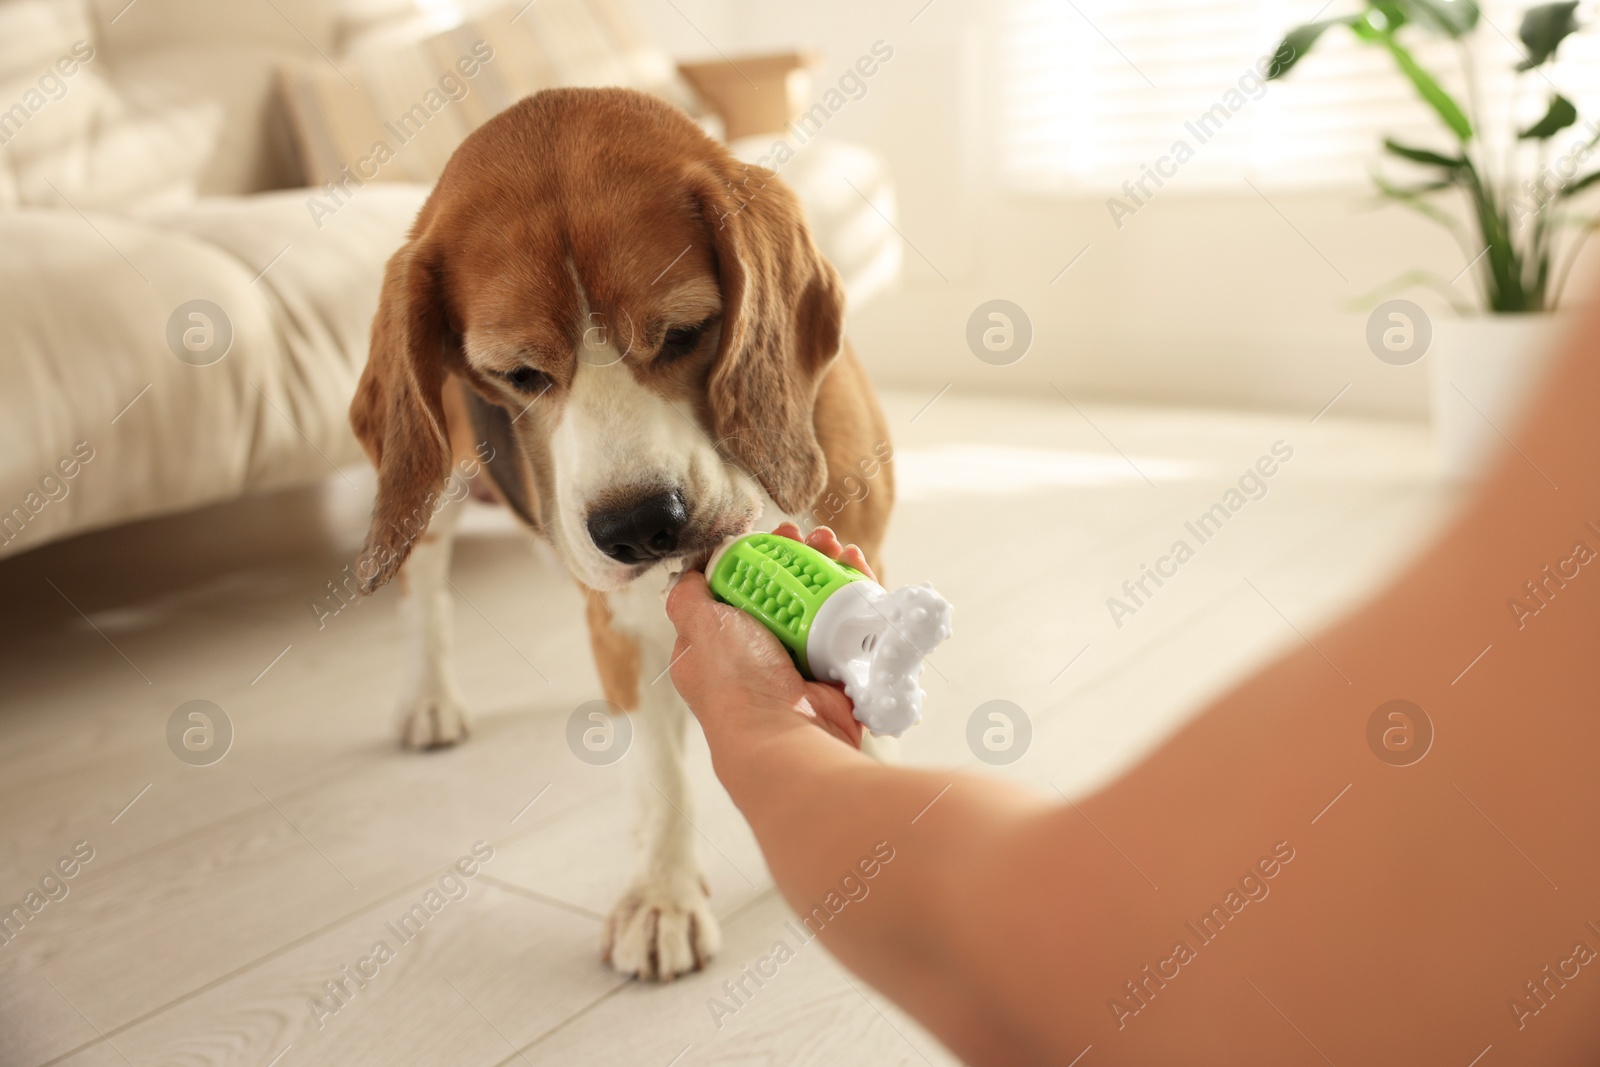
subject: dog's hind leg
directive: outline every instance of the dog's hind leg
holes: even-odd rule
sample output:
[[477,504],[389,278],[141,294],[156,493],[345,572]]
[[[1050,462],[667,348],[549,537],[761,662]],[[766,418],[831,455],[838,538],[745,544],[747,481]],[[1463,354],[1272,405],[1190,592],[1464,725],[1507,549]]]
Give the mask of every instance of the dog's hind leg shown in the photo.
[[451,746],[465,740],[471,730],[454,668],[454,615],[449,582],[449,570],[454,538],[464,505],[460,500],[448,504],[432,517],[426,532],[417,540],[398,577],[402,593],[402,614],[407,631],[408,661],[399,706],[401,744],[406,748],[427,749]]

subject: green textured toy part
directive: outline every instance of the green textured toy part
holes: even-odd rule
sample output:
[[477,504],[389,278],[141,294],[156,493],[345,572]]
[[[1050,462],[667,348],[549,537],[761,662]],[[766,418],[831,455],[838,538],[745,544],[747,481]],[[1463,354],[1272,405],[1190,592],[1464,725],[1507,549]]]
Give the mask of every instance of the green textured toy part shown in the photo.
[[772,533],[749,534],[728,547],[707,578],[715,597],[757,618],[785,645],[803,675],[812,678],[806,651],[811,626],[823,601],[846,584],[865,579],[865,574],[831,559],[807,545]]

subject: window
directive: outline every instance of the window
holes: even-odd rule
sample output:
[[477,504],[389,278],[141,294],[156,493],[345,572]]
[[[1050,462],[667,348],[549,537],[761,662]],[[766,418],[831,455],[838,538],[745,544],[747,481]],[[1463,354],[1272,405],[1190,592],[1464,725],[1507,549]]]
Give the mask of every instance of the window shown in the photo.
[[[1013,188],[1049,191],[1104,191],[1117,189],[1165,156],[1180,155],[1184,187],[1239,186],[1241,177],[1270,185],[1361,185],[1378,159],[1381,136],[1446,150],[1454,142],[1382,50],[1363,45],[1340,27],[1327,32],[1310,57],[1281,82],[1265,83],[1255,72],[1288,28],[1317,17],[1319,0],[1005,0],[996,59],[1001,73],[999,138],[1003,167]],[[1536,73],[1522,76],[1515,100],[1511,67],[1522,54],[1516,34],[1526,3],[1486,0],[1471,51],[1480,73],[1484,128],[1497,152],[1503,152],[1507,108],[1527,126],[1544,113],[1550,86]],[[1578,105],[1581,121],[1600,119],[1600,31],[1600,27],[1567,38],[1547,78]],[[1465,108],[1458,50],[1449,42],[1411,35],[1418,61],[1438,75]],[[1319,17],[1328,18],[1359,9],[1355,3],[1334,0]],[[1565,130],[1551,142],[1559,153],[1578,135]]]

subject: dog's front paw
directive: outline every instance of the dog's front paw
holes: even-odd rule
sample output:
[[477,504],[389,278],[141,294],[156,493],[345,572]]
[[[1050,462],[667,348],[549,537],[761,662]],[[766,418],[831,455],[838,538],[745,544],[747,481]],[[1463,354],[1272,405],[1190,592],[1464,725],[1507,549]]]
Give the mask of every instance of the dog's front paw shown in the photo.
[[621,898],[604,924],[602,957],[619,972],[642,979],[666,981],[701,968],[720,950],[720,927],[707,905],[706,892],[696,883],[686,889],[675,891],[652,885],[637,885]]
[[422,750],[449,747],[464,741],[470,734],[470,719],[460,701],[451,696],[418,698],[407,703],[401,708],[400,723],[401,744],[407,749]]

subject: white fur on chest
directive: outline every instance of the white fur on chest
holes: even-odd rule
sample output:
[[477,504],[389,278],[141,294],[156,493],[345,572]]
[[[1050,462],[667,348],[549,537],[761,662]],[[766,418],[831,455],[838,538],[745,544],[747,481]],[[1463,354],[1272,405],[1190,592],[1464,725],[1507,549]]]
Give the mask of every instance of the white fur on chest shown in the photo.
[[669,571],[666,566],[657,566],[621,589],[605,594],[611,610],[613,627],[638,641],[642,645],[657,649],[664,647],[669,650],[675,642],[675,631],[665,612],[665,601]]

